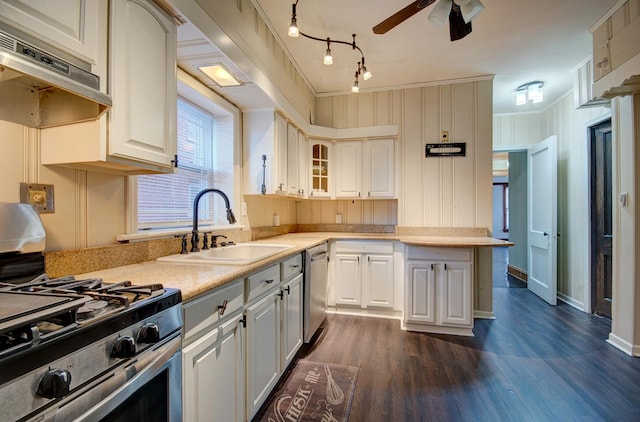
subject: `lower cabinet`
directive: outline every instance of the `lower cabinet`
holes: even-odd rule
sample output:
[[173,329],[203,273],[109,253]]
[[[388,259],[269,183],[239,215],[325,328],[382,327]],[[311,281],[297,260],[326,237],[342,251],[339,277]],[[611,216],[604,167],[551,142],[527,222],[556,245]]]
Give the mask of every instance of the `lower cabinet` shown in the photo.
[[244,378],[243,340],[241,318],[241,313],[237,312],[232,319],[218,327],[213,329],[195,342],[185,347],[183,351],[184,379],[184,399],[183,412],[185,421],[208,421],[212,420],[229,421],[244,421],[245,404],[244,399]]
[[233,281],[184,303],[183,376],[183,421],[214,421],[239,422],[251,420],[262,406],[303,343],[303,288],[302,255],[298,254],[278,264],[270,266],[243,279]]
[[281,335],[282,333],[282,366],[283,370],[292,362],[297,352],[302,345],[303,341],[303,274],[300,273],[289,282],[285,282],[281,288],[282,306]]
[[403,325],[408,330],[451,334],[472,335],[473,321],[473,307],[472,250],[468,248],[453,249],[449,248],[408,247],[405,271],[406,282],[405,291],[405,309]]
[[253,417],[267,397],[277,382],[281,373],[281,366],[280,345],[281,339],[280,330],[281,324],[279,291],[276,289],[268,294],[262,299],[251,305],[245,310],[247,339],[246,343],[247,377],[246,401],[248,420]]
[[394,272],[393,243],[384,241],[337,241],[335,245],[333,289],[335,305],[355,305],[363,308],[372,307],[392,308],[394,304]]

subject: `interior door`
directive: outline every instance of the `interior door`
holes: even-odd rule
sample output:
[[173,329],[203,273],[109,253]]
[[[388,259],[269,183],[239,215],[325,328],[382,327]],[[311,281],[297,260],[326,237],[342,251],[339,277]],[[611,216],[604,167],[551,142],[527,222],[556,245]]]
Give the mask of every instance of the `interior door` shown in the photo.
[[557,305],[557,136],[551,136],[528,150],[528,289],[552,305]]
[[612,288],[612,208],[613,201],[612,194],[612,166],[611,124],[610,120],[591,128],[591,197],[592,251],[592,312],[611,318]]

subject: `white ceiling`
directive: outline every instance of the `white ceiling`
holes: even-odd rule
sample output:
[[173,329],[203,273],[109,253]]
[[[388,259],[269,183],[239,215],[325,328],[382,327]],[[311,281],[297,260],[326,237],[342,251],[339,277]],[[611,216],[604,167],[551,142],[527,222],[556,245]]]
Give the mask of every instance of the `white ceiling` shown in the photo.
[[[385,34],[377,35],[372,32],[372,27],[409,4],[412,0],[391,0],[375,2],[368,0],[299,0],[297,7],[298,27],[304,32],[322,39],[327,37],[350,42],[352,33],[357,34],[356,43],[364,52],[367,67],[374,75],[369,81],[360,80],[361,92],[411,86],[494,75],[494,113],[503,113],[540,110],[567,92],[572,88],[572,70],[590,56],[592,49],[589,28],[619,0],[482,0],[486,9],[472,21],[473,32],[461,40],[450,42],[448,25],[441,27],[433,25],[427,18],[435,4],[428,7]],[[303,37],[291,38],[287,36],[293,0],[254,0],[299,69],[318,96],[349,92],[360,55],[348,45],[331,44],[335,63],[328,67],[321,63],[327,43],[310,40]],[[536,80],[544,81],[545,101],[541,104],[515,107],[515,89],[521,84]],[[184,68],[187,58],[193,63],[193,55],[186,54],[184,47],[190,43],[196,43],[196,32],[183,25],[179,33],[179,61]],[[244,104],[246,100],[267,101],[266,97],[255,97],[255,85],[249,84],[243,88],[249,97],[234,100],[234,96],[243,94],[239,88],[216,90],[234,102]]]

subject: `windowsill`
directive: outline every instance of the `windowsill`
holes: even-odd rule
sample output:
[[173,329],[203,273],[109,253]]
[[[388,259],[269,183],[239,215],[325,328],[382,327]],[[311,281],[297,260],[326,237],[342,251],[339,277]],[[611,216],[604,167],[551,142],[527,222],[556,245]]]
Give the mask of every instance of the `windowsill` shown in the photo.
[[[191,229],[187,228],[180,229],[162,229],[141,231],[136,233],[116,235],[119,242],[142,241],[171,237],[175,237],[191,233]],[[207,225],[199,226],[199,231],[201,232],[205,231],[210,232],[225,232],[242,230],[246,227],[241,224],[234,224],[232,225]]]

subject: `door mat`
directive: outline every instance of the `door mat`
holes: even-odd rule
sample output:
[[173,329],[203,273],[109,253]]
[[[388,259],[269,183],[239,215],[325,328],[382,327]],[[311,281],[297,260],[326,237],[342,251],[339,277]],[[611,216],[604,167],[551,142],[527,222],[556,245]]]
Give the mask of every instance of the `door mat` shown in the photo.
[[296,364],[285,381],[271,396],[267,404],[255,420],[262,422],[305,422],[309,421],[318,422],[322,421],[347,422],[353,396],[358,369],[357,367],[300,360]]

